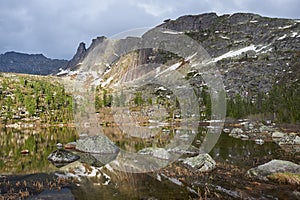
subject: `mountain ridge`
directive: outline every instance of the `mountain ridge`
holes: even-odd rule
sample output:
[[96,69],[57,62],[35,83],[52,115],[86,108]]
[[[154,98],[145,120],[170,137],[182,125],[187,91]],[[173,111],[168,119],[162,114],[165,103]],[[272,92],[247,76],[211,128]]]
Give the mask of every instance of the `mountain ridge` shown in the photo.
[[43,75],[56,74],[59,70],[60,68],[64,68],[68,61],[67,60],[53,59],[48,58],[42,54],[30,54],[12,51],[8,51],[10,52],[5,52],[4,54],[0,54],[0,71],[3,72],[25,73],[30,74]]

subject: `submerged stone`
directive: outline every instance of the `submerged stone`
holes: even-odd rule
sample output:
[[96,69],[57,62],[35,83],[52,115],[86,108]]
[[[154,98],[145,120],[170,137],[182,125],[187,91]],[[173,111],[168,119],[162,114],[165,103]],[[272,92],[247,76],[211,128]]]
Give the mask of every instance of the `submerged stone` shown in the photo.
[[165,159],[166,160],[170,159],[171,155],[168,152],[168,151],[163,148],[159,148],[147,147],[149,148],[145,148],[137,152],[139,153],[137,154],[150,155],[157,158],[161,159]]

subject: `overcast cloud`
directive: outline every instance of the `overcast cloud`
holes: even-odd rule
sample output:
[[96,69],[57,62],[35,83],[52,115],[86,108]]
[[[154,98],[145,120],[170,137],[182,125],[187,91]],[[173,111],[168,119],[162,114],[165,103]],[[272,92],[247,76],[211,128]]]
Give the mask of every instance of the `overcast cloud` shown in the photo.
[[108,37],[123,31],[135,28],[148,27],[152,27],[162,23],[163,20],[168,18],[175,19],[182,15],[191,14],[199,14],[207,12],[215,12],[219,15],[237,12],[253,12],[265,16],[291,18],[300,19],[300,15],[299,11],[300,5],[300,0],[192,0],[98,0],[0,0],[0,54],[9,51],[16,51],[30,53],[42,53],[46,56],[52,58],[59,58],[70,59],[75,52],[78,44],[82,41],[89,45],[92,39],[98,36],[104,35]]

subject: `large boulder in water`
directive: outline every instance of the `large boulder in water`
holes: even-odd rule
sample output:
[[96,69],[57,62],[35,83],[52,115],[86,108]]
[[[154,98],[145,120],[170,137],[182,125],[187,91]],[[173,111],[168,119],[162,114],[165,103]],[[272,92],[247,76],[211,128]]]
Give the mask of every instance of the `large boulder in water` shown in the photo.
[[267,177],[275,173],[289,173],[300,174],[300,165],[294,163],[289,161],[279,160],[272,160],[272,161],[251,169],[247,171],[248,176],[253,177],[255,177],[262,180],[268,180]]

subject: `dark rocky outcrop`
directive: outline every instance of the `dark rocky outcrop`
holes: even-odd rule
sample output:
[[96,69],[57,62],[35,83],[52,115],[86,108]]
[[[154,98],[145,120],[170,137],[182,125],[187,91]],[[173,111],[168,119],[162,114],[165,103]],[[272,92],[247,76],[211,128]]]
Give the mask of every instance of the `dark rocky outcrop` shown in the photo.
[[72,69],[76,68],[77,64],[81,62],[81,61],[84,57],[86,54],[87,48],[86,50],[85,43],[81,42],[78,47],[76,53],[73,57],[68,63],[66,66],[66,68],[71,69],[69,70],[74,70]]

